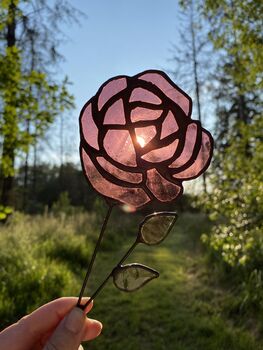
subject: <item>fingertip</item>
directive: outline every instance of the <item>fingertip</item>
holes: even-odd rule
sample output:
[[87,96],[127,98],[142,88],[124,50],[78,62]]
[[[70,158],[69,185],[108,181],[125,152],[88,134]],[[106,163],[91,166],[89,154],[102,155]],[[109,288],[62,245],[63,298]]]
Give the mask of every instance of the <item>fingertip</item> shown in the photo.
[[88,318],[87,317],[85,324],[84,331],[83,335],[82,340],[85,341],[91,340],[99,336],[102,330],[103,326],[101,322],[100,321]]

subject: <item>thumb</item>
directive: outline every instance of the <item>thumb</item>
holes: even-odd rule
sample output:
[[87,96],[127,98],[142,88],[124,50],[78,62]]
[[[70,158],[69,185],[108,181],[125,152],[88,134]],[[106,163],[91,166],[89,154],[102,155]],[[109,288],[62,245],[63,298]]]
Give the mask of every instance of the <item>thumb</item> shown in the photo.
[[76,350],[78,349],[83,337],[83,332],[85,331],[85,327],[86,317],[83,311],[79,308],[75,307],[70,312],[60,323],[51,336],[48,340],[43,350]]

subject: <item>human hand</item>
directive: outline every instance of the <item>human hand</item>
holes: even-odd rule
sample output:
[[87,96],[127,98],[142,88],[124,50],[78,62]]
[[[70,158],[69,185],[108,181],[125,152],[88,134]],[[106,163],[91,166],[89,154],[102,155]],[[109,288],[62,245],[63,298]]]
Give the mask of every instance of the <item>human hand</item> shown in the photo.
[[[73,350],[82,349],[81,342],[93,339],[99,335],[103,326],[99,321],[87,318],[85,314],[89,312],[93,306],[91,302],[85,311],[75,307],[78,299],[73,297],[68,297],[55,300],[43,306],[26,316],[16,323],[7,328],[0,333],[0,350]],[[83,298],[83,302],[87,302],[88,298]]]

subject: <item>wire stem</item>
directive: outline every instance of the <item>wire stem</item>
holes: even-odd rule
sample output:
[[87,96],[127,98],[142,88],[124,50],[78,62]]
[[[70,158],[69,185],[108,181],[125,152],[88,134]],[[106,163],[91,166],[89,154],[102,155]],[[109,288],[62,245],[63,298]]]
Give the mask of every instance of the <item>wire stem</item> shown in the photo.
[[90,298],[84,305],[80,305],[81,309],[83,309],[84,310],[95,298],[100,292],[106,284],[110,278],[113,274],[114,270],[120,266],[127,258],[132,252],[135,248],[139,242],[136,240],[134,243],[125,254],[121,259],[119,262],[111,272],[100,285]]
[[109,206],[108,210],[104,219],[101,229],[100,234],[93,252],[93,254],[90,261],[82,286],[79,296],[77,306],[82,308],[81,303],[81,301],[87,285],[87,283],[89,279],[96,256],[102,240],[106,227],[112,211],[113,207],[114,206]]
[[126,253],[120,261],[116,266],[117,267],[119,266],[125,261],[135,248],[139,242],[136,240]]

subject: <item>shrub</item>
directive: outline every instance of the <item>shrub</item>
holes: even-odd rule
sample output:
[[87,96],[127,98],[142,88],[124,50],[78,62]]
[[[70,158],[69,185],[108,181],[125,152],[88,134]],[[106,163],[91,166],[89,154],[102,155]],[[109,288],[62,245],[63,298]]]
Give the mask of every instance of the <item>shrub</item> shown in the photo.
[[262,136],[263,122],[262,118],[257,118],[249,125],[241,124],[237,125],[238,130],[236,138],[231,139],[223,154],[217,154],[216,160],[220,167],[215,169],[212,181],[213,191],[209,199],[204,202],[210,211],[210,216],[215,222],[211,235],[203,235],[202,239],[209,249],[214,261],[222,266],[232,277],[232,283],[235,282],[236,286],[243,296],[242,307],[257,304],[257,308],[263,305],[262,275],[263,271],[263,239],[262,234],[263,224],[263,197],[259,194],[263,193],[262,173],[263,159],[263,151]]
[[[52,215],[42,216],[27,216],[15,212],[8,222],[0,228],[0,243],[1,247],[0,256],[0,317],[2,326],[14,321],[39,305],[52,299],[65,295],[69,295],[76,291],[75,286],[80,284],[77,280],[78,275],[73,272],[79,272],[82,266],[86,266],[89,260],[92,247],[92,243],[86,239],[90,234],[89,215],[80,214],[75,216],[69,217],[65,220]],[[80,226],[84,228],[86,229],[80,230]]]

